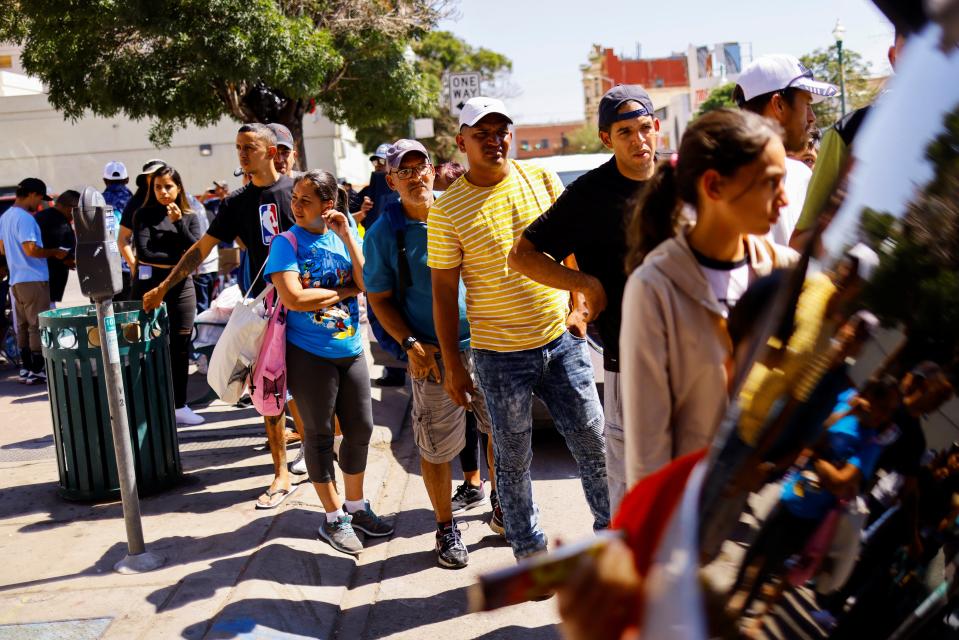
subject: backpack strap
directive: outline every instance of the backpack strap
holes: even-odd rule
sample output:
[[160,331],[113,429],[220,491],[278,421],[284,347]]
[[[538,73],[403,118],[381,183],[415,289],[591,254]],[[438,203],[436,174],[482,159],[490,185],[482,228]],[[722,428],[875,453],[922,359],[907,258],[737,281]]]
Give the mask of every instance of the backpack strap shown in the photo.
[[406,290],[412,286],[412,275],[405,243],[406,225],[406,218],[401,204],[397,202],[391,204],[384,213],[395,236],[397,246],[398,258],[397,262],[398,268],[398,289],[396,293],[401,300]]

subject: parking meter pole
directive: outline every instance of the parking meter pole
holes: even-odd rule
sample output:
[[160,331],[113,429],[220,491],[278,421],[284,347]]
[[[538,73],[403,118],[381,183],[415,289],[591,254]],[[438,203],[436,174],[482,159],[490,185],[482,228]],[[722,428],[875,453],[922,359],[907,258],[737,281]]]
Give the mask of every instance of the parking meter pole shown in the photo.
[[77,236],[77,265],[82,291],[95,300],[103,367],[102,373],[106,388],[128,546],[128,555],[114,566],[115,571],[122,573],[138,573],[152,570],[164,564],[163,558],[146,550],[142,528],[135,470],[121,371],[119,349],[112,297],[122,289],[118,248],[116,243],[117,221],[112,208],[106,205],[101,194],[91,187],[87,187],[82,193],[80,202],[74,213]]

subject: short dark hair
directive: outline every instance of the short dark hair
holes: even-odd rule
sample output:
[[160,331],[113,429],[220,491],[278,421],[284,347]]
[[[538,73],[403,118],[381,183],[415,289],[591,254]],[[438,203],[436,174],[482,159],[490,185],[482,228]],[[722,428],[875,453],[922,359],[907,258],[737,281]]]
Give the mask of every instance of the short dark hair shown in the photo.
[[797,97],[802,89],[791,87],[758,95],[747,101],[741,87],[737,84],[734,89],[732,98],[739,108],[748,111],[761,115],[775,94],[779,94],[790,106],[794,106]]
[[80,198],[80,193],[74,190],[66,190],[57,197],[55,204],[62,205],[72,208],[76,207],[78,205]]
[[273,147],[277,146],[277,138],[275,133],[272,129],[265,125],[260,123],[248,123],[243,125],[239,128],[238,133],[253,133],[257,138],[266,143],[268,147],[273,146]]

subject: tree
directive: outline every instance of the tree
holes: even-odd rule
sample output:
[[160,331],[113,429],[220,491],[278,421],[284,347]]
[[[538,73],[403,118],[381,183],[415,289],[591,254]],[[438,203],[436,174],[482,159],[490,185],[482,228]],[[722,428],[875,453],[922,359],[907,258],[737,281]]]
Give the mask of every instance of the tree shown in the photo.
[[[864,293],[867,304],[887,326],[901,325],[908,337],[906,355],[909,365],[923,359],[931,359],[951,367],[953,374],[959,375],[959,204],[956,197],[959,192],[959,107],[944,116],[942,132],[933,139],[926,148],[926,155],[934,174],[908,205],[901,223],[888,225],[888,236],[883,242],[879,266]],[[878,229],[866,218],[881,219],[887,216],[865,208],[860,228]]]
[[22,44],[24,69],[48,85],[51,104],[69,118],[78,119],[87,111],[107,117],[122,113],[134,119],[152,118],[151,141],[161,146],[168,143],[174,130],[187,124],[211,125],[227,114],[241,122],[278,122],[288,126],[299,144],[301,166],[305,166],[302,139],[302,116],[319,106],[330,119],[357,127],[383,124],[397,116],[422,112],[437,100],[436,86],[424,81],[407,54],[410,43],[427,33],[446,12],[446,0],[172,0],[151,2],[102,0],[66,4],[55,0],[0,0],[0,39]]
[[608,150],[602,142],[599,137],[597,128],[587,123],[574,131],[568,136],[570,142],[567,152],[571,154],[586,153],[597,153],[608,152]]
[[[458,120],[450,115],[446,104],[440,102],[445,72],[477,71],[481,74],[484,95],[499,96],[504,90],[503,86],[512,67],[511,61],[505,55],[480,47],[473,47],[449,31],[431,31],[412,44],[416,59],[416,70],[420,79],[429,89],[430,95],[435,97],[415,117],[430,117],[434,119],[434,138],[420,141],[431,151],[435,163],[449,160],[456,151],[455,136],[458,131]],[[367,151],[372,151],[378,144],[410,136],[408,120],[405,113],[397,113],[393,118],[376,126],[365,127],[357,132],[358,139]]]
[[735,83],[727,83],[712,90],[706,99],[701,103],[696,115],[698,117],[710,111],[722,108],[738,108],[732,97],[733,92],[735,88]]
[[[844,79],[847,113],[871,103],[878,91],[877,87],[870,82],[871,64],[863,61],[862,56],[854,50],[843,48],[843,59]],[[812,71],[816,79],[840,86],[840,73],[837,48],[835,44],[825,49],[818,49],[799,58],[802,64]],[[841,118],[841,104],[839,96],[812,105],[817,118],[817,126],[822,129],[832,125]]]

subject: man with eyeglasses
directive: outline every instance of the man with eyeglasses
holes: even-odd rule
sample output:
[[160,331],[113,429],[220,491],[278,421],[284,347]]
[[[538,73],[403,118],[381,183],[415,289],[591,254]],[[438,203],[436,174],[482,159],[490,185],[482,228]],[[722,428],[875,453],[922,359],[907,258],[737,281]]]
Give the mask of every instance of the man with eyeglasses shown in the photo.
[[[774,54],[759,57],[742,70],[733,93],[733,99],[742,109],[751,111],[779,123],[784,131],[783,142],[787,152],[801,153],[806,147],[817,120],[811,105],[838,94],[838,88],[831,84],[815,80],[812,72],[791,55]],[[788,203],[780,209],[778,220],[772,225],[768,238],[779,245],[787,246],[800,215],[812,170],[800,161],[786,157],[785,190]]]
[[[386,149],[386,182],[399,196],[399,201],[388,205],[380,217],[369,229],[364,239],[364,278],[369,302],[382,325],[407,353],[413,392],[412,418],[414,438],[420,453],[422,475],[437,520],[436,549],[438,564],[448,568],[464,568],[468,562],[468,551],[461,539],[452,514],[451,489],[451,462],[466,445],[466,420],[475,420],[480,431],[490,433],[489,419],[482,393],[474,394],[471,412],[455,404],[442,387],[444,364],[439,356],[438,340],[432,314],[433,302],[431,273],[427,263],[427,228],[430,209],[434,202],[433,187],[435,171],[425,147],[416,140],[400,139]],[[466,319],[465,289],[461,281],[458,287],[458,362],[473,376],[469,325]]]

